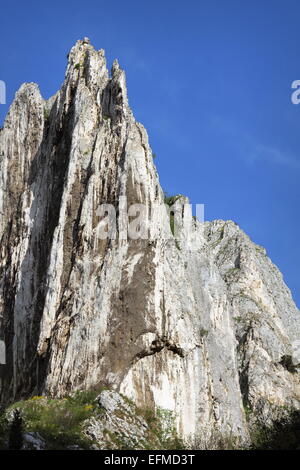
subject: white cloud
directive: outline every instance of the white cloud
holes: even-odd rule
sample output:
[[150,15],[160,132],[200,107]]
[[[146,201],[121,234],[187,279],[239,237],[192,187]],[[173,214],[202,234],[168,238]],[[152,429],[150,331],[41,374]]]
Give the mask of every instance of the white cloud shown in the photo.
[[257,140],[254,136],[240,128],[239,126],[229,119],[214,115],[211,118],[210,122],[215,131],[221,132],[230,146],[234,147],[239,155],[239,157],[249,164],[253,164],[262,160],[266,161],[272,164],[284,166],[299,170],[300,168],[300,155],[298,157],[287,151],[277,148],[272,145],[259,142]]

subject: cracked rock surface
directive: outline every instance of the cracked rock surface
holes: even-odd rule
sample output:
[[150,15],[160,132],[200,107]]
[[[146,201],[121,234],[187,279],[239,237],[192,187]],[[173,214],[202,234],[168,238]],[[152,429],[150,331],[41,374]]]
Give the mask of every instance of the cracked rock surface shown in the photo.
[[[197,222],[197,249],[191,250],[183,237],[179,244],[170,236],[170,220],[166,209],[160,212],[152,210],[156,204],[163,204],[164,198],[144,127],[136,122],[128,105],[125,75],[116,60],[109,75],[103,50],[96,51],[86,38],[77,42],[70,52],[64,83],[58,93],[47,101],[42,98],[37,85],[32,83],[22,85],[11,106],[0,135],[0,339],[6,345],[6,365],[1,365],[0,388],[1,401],[5,402],[33,395],[44,394],[61,397],[73,390],[105,386],[129,396],[138,406],[167,408],[174,412],[178,431],[184,436],[209,435],[216,431],[248,441],[247,408],[255,419],[271,421],[285,408],[299,408],[300,316],[280,273],[267,256],[264,249],[254,244],[235,223],[229,221]],[[117,205],[121,196],[126,198],[128,206],[135,202],[145,204],[152,215],[149,227],[150,238],[143,240],[123,240],[117,224],[115,238],[108,240],[100,240],[101,219],[96,210],[102,202]]]
[[95,443],[95,449],[119,449],[121,442],[123,447],[128,449],[142,448],[146,448],[149,438],[149,427],[146,420],[137,413],[135,405],[122,397],[116,391],[102,391],[98,398],[98,404],[102,412],[101,418],[97,417],[93,417],[84,423],[84,433],[89,440]]

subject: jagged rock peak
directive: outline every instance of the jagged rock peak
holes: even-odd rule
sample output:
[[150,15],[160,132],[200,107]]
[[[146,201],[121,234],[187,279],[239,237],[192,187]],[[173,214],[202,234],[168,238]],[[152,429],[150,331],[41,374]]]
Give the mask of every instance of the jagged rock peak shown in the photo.
[[[103,50],[96,51],[86,38],[71,49],[64,82],[58,93],[45,102],[36,84],[24,84],[17,93],[0,134],[0,339],[6,345],[6,365],[1,365],[0,396],[3,402],[37,394],[61,397],[74,390],[105,386],[128,396],[141,407],[158,407],[170,409],[176,417],[176,426],[181,435],[196,437],[203,447],[216,432],[224,437],[233,436],[244,443],[249,439],[249,427],[256,419],[270,422],[287,409],[300,407],[300,316],[280,273],[266,255],[266,251],[253,243],[235,223],[229,221],[195,222],[189,209],[184,213],[194,229],[194,247],[189,246],[187,231],[178,241],[174,237],[174,220],[167,209],[144,126],[136,122],[128,104],[125,74],[115,60],[109,77]],[[124,199],[129,209],[134,203],[142,204],[148,215],[147,236],[137,239],[124,234],[120,215]],[[116,223],[109,239],[101,238],[104,222],[103,203],[116,210]],[[175,206],[188,200],[181,196],[173,200]]]

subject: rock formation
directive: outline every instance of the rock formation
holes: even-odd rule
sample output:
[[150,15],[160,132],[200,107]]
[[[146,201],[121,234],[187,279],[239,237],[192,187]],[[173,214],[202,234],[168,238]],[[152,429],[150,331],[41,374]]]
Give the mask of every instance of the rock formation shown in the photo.
[[[300,361],[300,316],[280,273],[268,258],[264,249],[254,244],[233,221],[193,222],[197,235],[196,248],[191,249],[183,237],[179,243],[171,234],[168,210],[153,210],[163,205],[164,198],[144,127],[135,121],[128,104],[124,73],[116,60],[108,74],[103,50],[96,51],[85,37],[70,50],[65,79],[60,92],[45,102],[36,84],[23,84],[17,93],[0,134],[0,338],[6,345],[6,365],[1,365],[0,394],[2,403],[39,394],[61,397],[73,390],[104,386],[128,395],[138,406],[159,407],[174,410],[178,431],[184,436],[211,436],[215,432],[248,440],[248,425],[252,418],[271,421],[281,410],[300,407],[300,386],[298,365]],[[114,237],[102,240],[99,233],[103,219],[97,210],[101,204],[111,204],[118,209],[120,200],[145,205],[151,216],[148,239],[127,239],[121,236],[122,226],[118,218]]]

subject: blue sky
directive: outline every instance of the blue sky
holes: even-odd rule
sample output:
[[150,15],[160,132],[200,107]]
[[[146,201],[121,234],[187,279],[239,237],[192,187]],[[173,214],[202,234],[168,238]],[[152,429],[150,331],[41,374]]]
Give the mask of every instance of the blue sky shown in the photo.
[[[77,39],[88,36],[95,47],[105,49],[109,67],[116,56],[126,72],[130,104],[136,117],[147,129],[163,187],[170,194],[180,193],[188,195],[192,203],[205,203],[205,219],[231,219],[238,223],[255,242],[264,246],[268,254],[281,270],[296,302],[300,307],[300,224],[299,215],[300,185],[300,107],[291,103],[291,83],[300,77],[300,30],[299,25],[300,3],[295,0],[250,0],[150,1],[59,1],[51,2],[11,2],[2,7],[0,38],[0,80],[5,80],[7,87],[7,103],[10,104],[17,89],[25,81],[37,81],[44,97],[48,98],[59,88],[64,76],[67,53]],[[0,123],[4,119],[8,106],[0,105]]]

